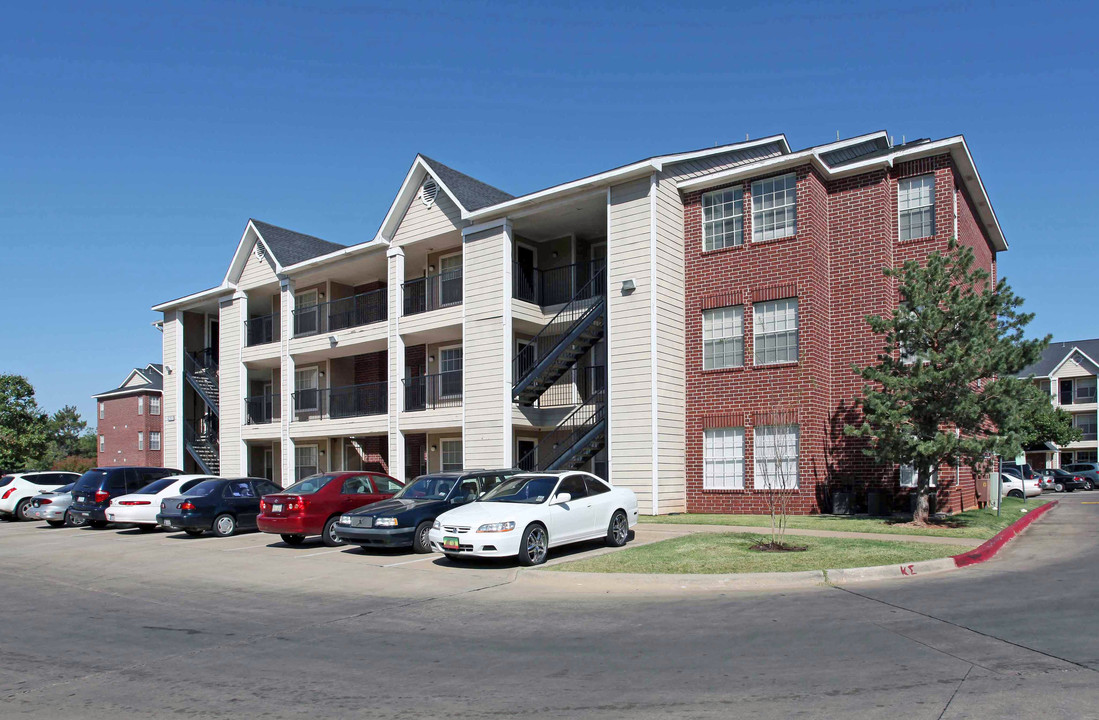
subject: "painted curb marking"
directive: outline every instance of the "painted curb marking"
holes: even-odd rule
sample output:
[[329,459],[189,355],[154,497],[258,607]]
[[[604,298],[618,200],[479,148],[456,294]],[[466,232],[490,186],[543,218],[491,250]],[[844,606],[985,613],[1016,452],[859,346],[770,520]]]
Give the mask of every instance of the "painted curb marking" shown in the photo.
[[954,556],[953,559],[959,568],[987,561],[993,557],[1000,549],[1032,523],[1059,504],[1059,501],[1052,501],[1031,511],[998,533],[984,544],[973,550]]

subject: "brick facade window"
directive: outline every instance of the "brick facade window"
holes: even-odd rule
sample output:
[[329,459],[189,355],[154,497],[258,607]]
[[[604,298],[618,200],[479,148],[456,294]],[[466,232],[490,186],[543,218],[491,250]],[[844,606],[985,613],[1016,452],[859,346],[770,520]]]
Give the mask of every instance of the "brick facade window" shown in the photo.
[[100,420],[105,419],[105,405],[102,401],[98,405],[98,417]]
[[796,172],[753,182],[751,188],[752,224],[753,242],[759,242],[787,237],[796,235]]
[[137,396],[137,413],[139,416],[144,414],[144,396]]
[[753,306],[754,324],[754,364],[761,365],[794,362],[798,361],[798,302],[795,298],[757,303]]
[[797,425],[772,425],[755,427],[754,448],[755,464],[753,485],[758,489],[794,489],[798,487],[798,469],[799,429]]
[[703,461],[704,465],[703,488],[710,490],[744,489],[744,428],[712,428],[704,430]]
[[901,179],[898,184],[898,207],[899,237],[901,241],[934,236],[935,232],[935,215],[934,211],[935,199],[934,183],[935,177],[932,173],[916,177]]
[[150,431],[149,446],[150,451],[157,451],[161,450],[161,433],[157,431]]
[[99,439],[99,451],[102,452],[105,450],[105,436],[100,434]]
[[728,188],[702,194],[703,230],[703,251],[709,251],[723,248],[743,245],[744,239],[743,188]]
[[158,396],[151,396],[149,403],[149,411],[150,415],[157,415],[157,416],[161,414],[161,398]]
[[137,434],[137,450],[144,450],[144,433],[140,431]]
[[703,346],[704,370],[743,366],[744,361],[743,314],[742,305],[703,310]]

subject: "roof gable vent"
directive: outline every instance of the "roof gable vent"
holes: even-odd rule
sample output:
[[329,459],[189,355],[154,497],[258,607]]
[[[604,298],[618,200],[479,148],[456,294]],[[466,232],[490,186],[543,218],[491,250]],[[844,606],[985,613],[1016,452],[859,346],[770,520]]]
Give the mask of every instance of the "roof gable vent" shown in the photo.
[[438,187],[434,179],[430,177],[426,179],[421,188],[420,197],[421,202],[427,207],[431,207],[434,203],[438,192]]
[[263,243],[257,241],[254,246],[253,251],[254,256],[262,261],[265,257],[265,249]]

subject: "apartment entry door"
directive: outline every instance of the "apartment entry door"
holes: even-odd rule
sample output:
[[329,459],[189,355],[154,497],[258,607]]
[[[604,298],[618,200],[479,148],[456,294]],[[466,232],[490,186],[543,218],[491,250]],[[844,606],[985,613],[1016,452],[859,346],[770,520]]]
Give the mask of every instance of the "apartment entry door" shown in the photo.
[[516,244],[516,273],[515,282],[516,298],[533,303],[540,303],[537,290],[535,269],[537,264],[535,249],[522,244]]

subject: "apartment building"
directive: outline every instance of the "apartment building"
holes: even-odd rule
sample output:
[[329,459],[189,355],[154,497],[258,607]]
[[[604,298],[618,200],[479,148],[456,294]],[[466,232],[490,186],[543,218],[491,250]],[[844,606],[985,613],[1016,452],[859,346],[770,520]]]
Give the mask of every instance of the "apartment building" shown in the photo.
[[158,363],[132,369],[118,387],[92,396],[97,402],[97,466],[124,465],[162,466],[163,462],[162,366]]
[[1073,424],[1082,432],[1082,439],[1061,447],[1051,443],[1038,447],[1025,449],[1027,462],[1037,469],[1061,467],[1072,463],[1099,462],[1099,404],[1097,400],[1097,381],[1099,366],[1092,358],[1099,357],[1099,339],[1052,343],[1044,350],[1041,360],[1020,372],[1020,377],[1031,378],[1048,394],[1054,407],[1059,407],[1071,415]]
[[[866,354],[868,333],[854,319],[894,301],[879,268],[944,243],[954,230],[982,248],[981,261],[994,270],[996,252],[1007,248],[962,138],[894,146],[882,132],[793,153],[782,135],[643,160],[516,198],[422,155],[416,157],[376,235],[366,243],[344,246],[254,220],[249,221],[219,285],[154,307],[164,315],[165,461],[211,472],[261,474],[283,484],[318,470],[374,468],[402,477],[461,467],[584,468],[634,490],[645,513],[699,510],[745,511],[757,508],[750,470],[740,473],[746,487],[714,486],[707,470],[721,464],[735,486],[737,466],[751,468],[755,434],[765,427],[772,446],[785,448],[805,513],[824,508],[819,492],[836,473],[860,474],[867,463],[852,449],[838,465],[829,408],[852,405],[858,380],[841,376],[840,366]],[[905,222],[922,224],[897,238],[897,195],[904,186]],[[721,367],[713,366],[717,338],[723,342]],[[753,322],[766,329],[761,336],[742,333]],[[925,219],[935,228],[930,240],[919,234]],[[934,181],[910,184],[909,175]]]

